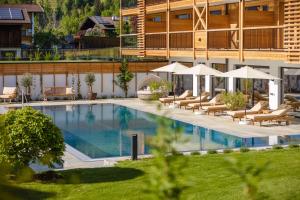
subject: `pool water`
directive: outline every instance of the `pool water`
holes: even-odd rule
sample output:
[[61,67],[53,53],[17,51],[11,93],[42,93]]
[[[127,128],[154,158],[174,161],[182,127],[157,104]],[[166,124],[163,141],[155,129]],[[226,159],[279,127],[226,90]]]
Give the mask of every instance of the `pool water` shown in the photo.
[[[155,120],[157,116],[152,114],[147,113],[119,105],[111,104],[99,104],[95,105],[73,105],[36,107],[43,112],[52,117],[53,121],[61,130],[64,136],[65,143],[92,159],[112,157],[127,156],[131,156],[131,144],[132,134],[138,134],[138,153],[142,155],[150,153],[150,148],[146,141],[150,137],[156,134],[157,125]],[[194,151],[216,149],[236,148],[244,146],[247,147],[254,147],[267,146],[274,138],[265,137],[261,138],[241,138],[217,131],[174,120],[172,120],[172,128],[182,127],[183,131],[183,136],[188,142],[181,144],[176,144],[179,151]],[[287,136],[275,139],[281,144],[286,144],[290,142],[296,142],[300,143],[300,136]]]

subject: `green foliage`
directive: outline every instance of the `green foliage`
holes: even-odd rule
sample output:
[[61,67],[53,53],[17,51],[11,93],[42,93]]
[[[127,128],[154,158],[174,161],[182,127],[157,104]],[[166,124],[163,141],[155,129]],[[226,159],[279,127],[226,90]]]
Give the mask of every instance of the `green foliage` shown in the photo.
[[48,61],[51,60],[52,56],[51,52],[46,52],[44,56],[44,60]]
[[262,195],[258,193],[259,187],[259,183],[262,179],[262,175],[266,170],[268,167],[270,163],[268,162],[263,163],[262,165],[258,165],[254,163],[245,163],[239,160],[237,160],[233,158],[229,159],[227,159],[229,166],[229,170],[240,178],[244,186],[244,193],[247,199],[252,200],[264,199],[267,197],[262,197]]
[[34,60],[36,61],[40,61],[41,59],[41,54],[39,50],[35,52],[34,55]]
[[225,149],[224,148],[223,153],[232,153],[234,151],[231,149]]
[[146,193],[150,193],[153,197],[153,199],[168,200],[177,200],[182,199],[181,197],[182,193],[188,186],[185,179],[185,175],[183,169],[188,166],[188,157],[180,155],[175,146],[175,143],[181,143],[185,142],[182,138],[182,133],[181,128],[172,129],[172,121],[164,117],[159,117],[157,120],[158,127],[157,131],[157,135],[150,139],[151,152],[154,157],[153,164],[150,168],[150,172],[147,181],[148,179],[145,190]]
[[300,145],[298,144],[290,144],[288,147],[292,149],[295,148],[300,148]]
[[279,150],[277,149],[282,149],[284,148],[280,145],[274,145],[273,144],[272,149]]
[[14,59],[14,53],[12,52],[5,52],[4,55],[6,59],[10,61]]
[[191,152],[191,155],[201,155],[201,153],[197,151],[193,151],[195,152]]
[[240,150],[240,152],[245,153],[245,152],[249,152],[251,150],[249,148],[245,147],[241,147]]
[[207,154],[216,154],[219,153],[215,150],[209,150],[208,149]]
[[31,91],[31,87],[33,84],[33,79],[31,74],[24,74],[21,80],[21,84],[26,90],[26,95],[30,95]]
[[118,86],[123,90],[125,94],[125,98],[127,98],[128,94],[129,86],[129,82],[134,78],[134,74],[133,73],[129,71],[128,67],[128,63],[126,59],[122,60],[120,68],[119,67],[120,72],[117,76],[117,80],[114,80],[114,83]]
[[90,73],[88,74],[86,74],[85,79],[85,81],[89,88],[89,92],[92,93],[93,93],[92,87],[94,83],[96,80],[96,78],[94,74]]
[[36,110],[30,107],[27,107],[22,109],[10,111],[2,117],[3,122],[2,125],[0,137],[0,163],[5,162],[15,170],[19,170],[28,167],[30,163],[40,163],[52,167],[54,163],[63,164],[62,157],[65,149],[63,136],[59,128],[54,125],[51,118]]
[[57,36],[51,31],[41,31],[36,33],[35,32],[34,39],[34,45],[39,48],[42,49],[50,49],[55,45],[59,44],[59,40],[58,36]]
[[80,78],[78,73],[77,78],[78,76],[77,83],[77,91],[78,99],[82,99],[81,90],[81,83]]
[[171,88],[172,86],[170,82],[169,84],[169,82],[165,80],[162,80],[158,82],[157,81],[153,81],[149,84],[150,90],[152,94],[152,100],[157,100],[162,96],[165,94],[168,94],[168,92]]
[[243,93],[239,92],[223,92],[221,96],[221,98],[224,103],[227,107],[228,109],[233,110],[237,110],[242,108],[245,107],[246,102],[245,101],[245,97]]
[[55,48],[53,59],[53,60],[57,61],[61,59],[61,57],[59,53],[57,48]]

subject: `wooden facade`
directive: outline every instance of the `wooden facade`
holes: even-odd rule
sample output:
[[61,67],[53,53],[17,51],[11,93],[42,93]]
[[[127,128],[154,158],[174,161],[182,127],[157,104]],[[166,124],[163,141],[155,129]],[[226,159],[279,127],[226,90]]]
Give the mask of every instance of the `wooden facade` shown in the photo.
[[[126,55],[155,56],[164,56],[168,58],[173,56],[199,58],[204,58],[208,59],[221,57],[238,59],[241,61],[252,58],[253,52],[271,60],[280,60],[291,63],[300,63],[300,39],[299,35],[300,19],[300,4],[298,0],[218,0],[137,0],[137,7],[134,7],[121,9],[121,19],[127,16],[138,15],[138,32],[137,30],[138,52],[131,49],[121,47],[121,54]],[[129,35],[121,34],[121,38],[125,38]],[[259,56],[254,59],[262,59]],[[130,35],[132,38],[135,34]]]
[[[27,73],[40,75],[41,74],[75,74],[96,73],[118,73],[119,71],[120,63],[116,62],[21,62],[19,63],[15,62],[10,63],[0,63],[0,75],[22,75]],[[161,67],[167,64],[167,62],[129,62],[128,65],[130,71],[134,73],[143,72],[141,73],[146,73],[156,68]]]

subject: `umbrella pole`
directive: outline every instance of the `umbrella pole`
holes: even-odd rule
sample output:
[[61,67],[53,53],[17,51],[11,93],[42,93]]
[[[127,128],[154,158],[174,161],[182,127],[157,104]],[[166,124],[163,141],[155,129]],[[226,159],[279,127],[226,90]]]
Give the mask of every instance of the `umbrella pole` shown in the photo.
[[175,94],[175,85],[176,83],[175,76],[176,75],[172,74],[173,78],[172,77],[173,83],[173,94],[174,98],[173,105],[175,105],[175,99],[176,101]]
[[202,92],[201,83],[201,77],[199,74],[199,88],[200,86],[199,91],[200,101],[199,110],[202,109],[202,103],[201,96]]
[[246,85],[245,83],[246,89],[246,97],[245,102],[246,100],[245,105],[245,121],[246,121],[247,107],[247,103],[248,97],[247,96],[248,90],[247,92],[248,88],[248,79],[246,79]]

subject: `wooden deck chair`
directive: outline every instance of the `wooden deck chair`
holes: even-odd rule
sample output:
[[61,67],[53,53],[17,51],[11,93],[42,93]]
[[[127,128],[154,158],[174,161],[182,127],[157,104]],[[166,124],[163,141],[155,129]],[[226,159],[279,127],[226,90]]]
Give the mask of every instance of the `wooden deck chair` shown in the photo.
[[[211,106],[224,104],[221,101],[221,94],[219,94],[217,95],[212,99],[208,102],[205,102],[201,103],[201,107],[204,106]],[[199,109],[200,107],[200,103],[189,103],[186,108],[188,109],[192,109],[194,113],[195,108],[196,109]]]
[[185,108],[188,104],[193,103],[199,103],[200,101],[200,97],[201,99],[201,102],[207,102],[208,96],[209,98],[209,93],[207,92],[203,92],[201,95],[201,97],[199,95],[197,98],[193,99],[179,100],[175,101],[175,104],[179,106],[180,109],[183,105]]
[[[254,114],[258,114],[262,112],[263,110],[267,108],[268,104],[269,103],[265,101],[261,101],[259,102],[253,107],[249,110],[246,110],[246,115]],[[237,119],[241,120],[245,115],[245,110],[240,110],[236,111],[227,111],[227,114],[232,117],[233,121],[236,119]]]
[[270,122],[274,121],[280,124],[281,122],[285,122],[288,126],[292,118],[291,117],[287,115],[287,113],[290,109],[290,107],[287,108],[279,109],[272,112],[268,114],[260,114],[246,115],[246,118],[251,120],[251,121],[253,125],[257,122],[260,124],[261,127],[262,123],[262,122],[266,122],[266,121]]
[[[187,89],[184,93],[177,97],[175,97],[175,101],[178,100],[184,100],[188,97],[191,97],[192,95],[192,91],[188,90]],[[169,104],[173,102],[174,100],[174,96],[170,96],[165,98],[160,98],[159,101],[164,104]]]
[[11,104],[11,102],[12,100],[17,98],[17,87],[4,87],[3,89],[3,93],[4,94],[0,95],[0,99],[3,99],[4,102],[6,102],[6,100],[9,100]]

